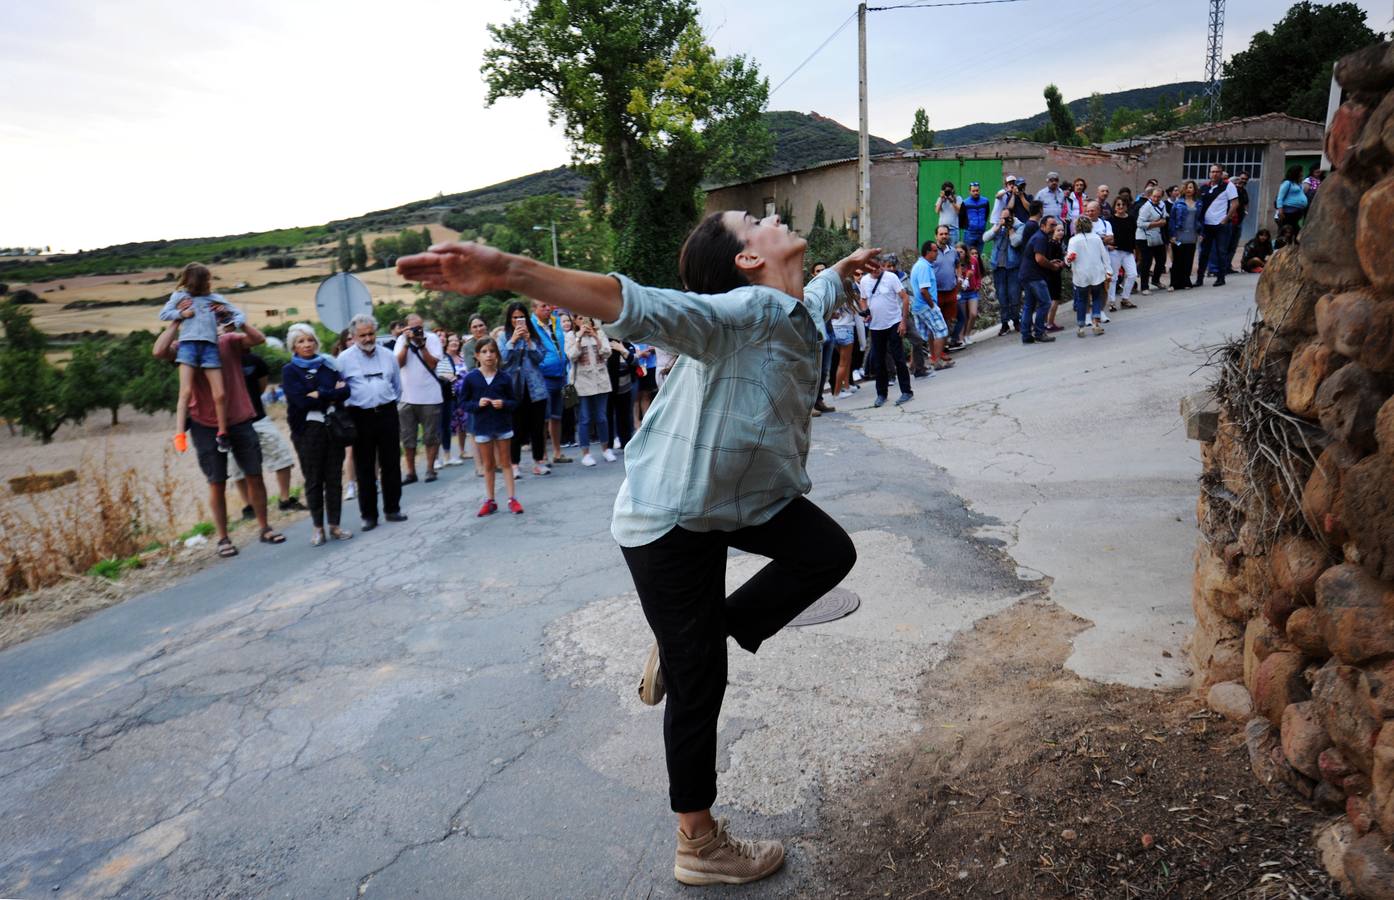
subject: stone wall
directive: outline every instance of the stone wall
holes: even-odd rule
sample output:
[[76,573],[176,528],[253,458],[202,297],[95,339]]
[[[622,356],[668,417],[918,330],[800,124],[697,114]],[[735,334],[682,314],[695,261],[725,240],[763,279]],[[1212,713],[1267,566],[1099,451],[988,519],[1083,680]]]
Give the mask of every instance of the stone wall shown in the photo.
[[1336,69],[1347,98],[1326,138],[1334,172],[1319,190],[1297,246],[1277,252],[1257,284],[1258,320],[1244,341],[1221,352],[1212,423],[1199,427],[1204,471],[1196,516],[1200,527],[1193,598],[1197,626],[1190,646],[1196,682],[1214,709],[1245,724],[1251,762],[1258,777],[1340,817],[1319,837],[1324,859],[1350,897],[1394,899],[1394,587],[1394,230],[1394,48],[1385,43],[1345,58]]

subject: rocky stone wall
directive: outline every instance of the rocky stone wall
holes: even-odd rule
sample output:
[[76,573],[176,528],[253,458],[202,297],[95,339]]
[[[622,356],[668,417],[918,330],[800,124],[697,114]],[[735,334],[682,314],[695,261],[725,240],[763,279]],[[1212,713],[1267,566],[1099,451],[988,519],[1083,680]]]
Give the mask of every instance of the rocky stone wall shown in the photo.
[[1245,340],[1220,352],[1211,426],[1192,432],[1204,441],[1193,603],[1197,622],[1191,645],[1196,685],[1220,713],[1244,723],[1251,760],[1257,776],[1341,817],[1319,838],[1325,861],[1350,897],[1394,899],[1394,524],[1394,166],[1394,46],[1384,43],[1341,60],[1335,73],[1347,96],[1326,138],[1334,173],[1320,186],[1297,245],[1277,252],[1256,285],[1257,321]]

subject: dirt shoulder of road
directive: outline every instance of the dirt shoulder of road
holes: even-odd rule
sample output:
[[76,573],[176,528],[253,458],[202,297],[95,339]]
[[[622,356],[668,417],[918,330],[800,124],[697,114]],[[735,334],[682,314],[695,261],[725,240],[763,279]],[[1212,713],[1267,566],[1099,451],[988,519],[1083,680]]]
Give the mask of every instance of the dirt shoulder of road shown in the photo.
[[1218,719],[1190,694],[1149,691],[1090,683],[1063,669],[1072,639],[1087,625],[1044,598],[1023,602],[958,636],[947,658],[928,678],[922,692],[923,730],[886,757],[864,784],[824,803],[824,826],[809,848],[834,896],[1033,898],[1337,897],[1311,840],[1313,827],[1330,816],[1269,791],[1252,775],[1240,726]]

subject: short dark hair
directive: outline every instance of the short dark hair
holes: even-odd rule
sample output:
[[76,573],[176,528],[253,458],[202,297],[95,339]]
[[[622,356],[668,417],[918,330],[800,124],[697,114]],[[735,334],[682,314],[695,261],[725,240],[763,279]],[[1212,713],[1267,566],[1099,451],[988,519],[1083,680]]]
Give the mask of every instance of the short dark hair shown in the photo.
[[494,338],[490,336],[486,336],[477,340],[474,349],[474,354],[476,358],[482,350],[492,346],[498,353],[502,354]]
[[1028,215],[1036,215],[1043,212],[1043,202],[1038,200],[1031,200],[1028,204]]
[[728,229],[723,219],[724,213],[715,212],[706,216],[686,238],[680,251],[679,274],[685,289],[698,294],[717,294],[726,293],[749,284],[748,278],[736,267],[735,258],[745,247],[744,242]]
[[931,240],[927,240],[921,245],[920,254],[922,257],[928,253],[933,249],[937,250],[937,242],[932,239]]

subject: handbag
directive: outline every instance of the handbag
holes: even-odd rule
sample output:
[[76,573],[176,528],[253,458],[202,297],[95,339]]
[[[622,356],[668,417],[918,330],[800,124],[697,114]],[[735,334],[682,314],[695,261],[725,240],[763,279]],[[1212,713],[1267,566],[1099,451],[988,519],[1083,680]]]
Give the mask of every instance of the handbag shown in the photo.
[[346,409],[333,405],[325,413],[325,423],[331,437],[341,445],[348,446],[356,440],[356,426],[351,416]]
[[574,384],[566,384],[563,390],[563,409],[572,409],[578,405],[579,401],[579,395]]

